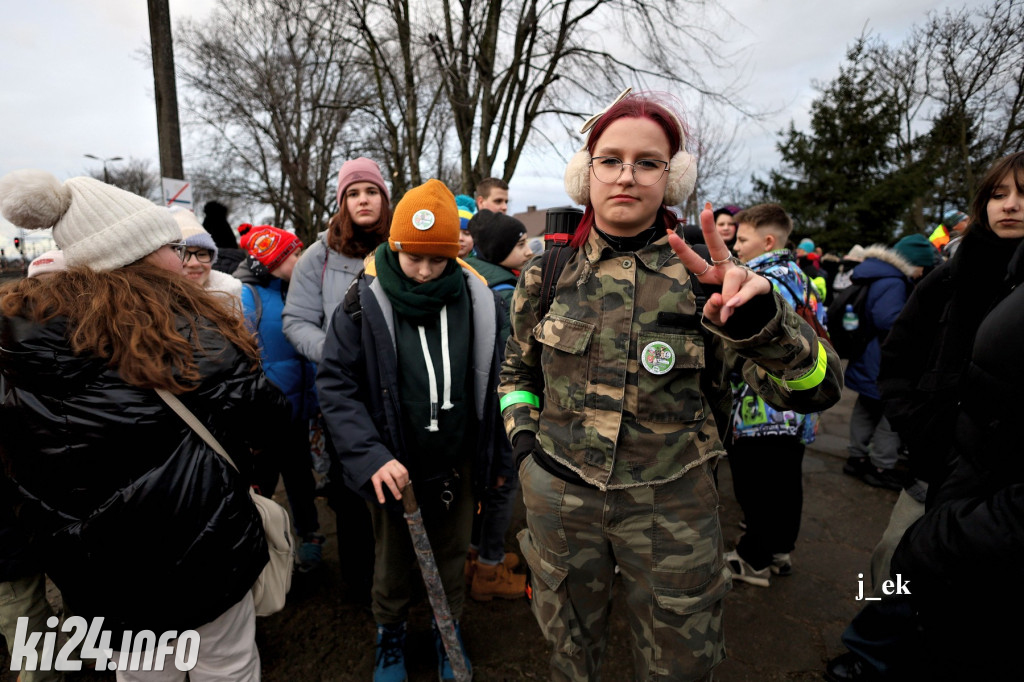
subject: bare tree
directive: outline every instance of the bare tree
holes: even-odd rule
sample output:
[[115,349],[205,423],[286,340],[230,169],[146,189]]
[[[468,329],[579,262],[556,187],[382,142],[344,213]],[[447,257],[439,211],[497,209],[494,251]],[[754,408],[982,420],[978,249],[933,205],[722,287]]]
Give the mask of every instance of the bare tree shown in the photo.
[[276,224],[291,223],[301,238],[309,244],[335,209],[333,180],[341,161],[357,146],[360,134],[356,113],[364,104],[368,85],[353,61],[352,34],[344,8],[337,4],[316,4],[299,0],[223,0],[204,25],[188,21],[180,26],[178,45],[184,53],[182,76],[187,88],[188,119],[201,125],[200,136],[207,148],[202,156],[207,183],[218,186],[224,197],[261,202],[273,207]]
[[363,112],[370,123],[371,134],[368,144],[391,177],[393,200],[399,199],[409,187],[422,184],[424,177],[438,177],[444,169],[448,132],[451,126],[449,110],[441,91],[441,83],[423,42],[414,31],[413,9],[407,0],[347,0],[346,12],[357,36],[355,43],[359,62],[364,67],[368,80]]
[[[968,203],[977,185],[977,172],[992,160],[1019,148],[1024,140],[1024,52],[1020,45],[1020,37],[1024,31],[1024,0],[996,0],[991,6],[973,12],[966,9],[931,15],[922,32],[929,47],[929,92],[944,112],[953,112],[956,117],[956,150],[963,173],[960,195],[964,205]],[[972,126],[982,133],[982,139],[973,141]]]
[[[453,125],[458,145],[462,192],[471,192],[480,179],[494,174],[509,181],[541,118],[549,115],[578,116],[624,86],[658,82],[684,85],[715,99],[720,96],[702,77],[699,68],[722,66],[716,35],[702,29],[701,13],[712,4],[702,0],[566,0],[556,3],[533,0],[447,0],[413,5],[407,0],[350,0],[349,9],[371,54],[380,55],[373,63],[381,100],[401,106],[403,132],[393,120],[385,124],[394,149],[401,143],[410,157],[410,172],[421,163],[427,115]],[[415,87],[427,73],[424,54],[432,58],[448,113],[443,113],[434,97],[439,89]],[[383,86],[391,89],[390,96],[381,92]],[[493,169],[501,161],[500,174]]]
[[740,194],[739,151],[735,143],[740,127],[740,122],[727,123],[719,107],[707,97],[701,97],[697,108],[689,112],[690,138],[695,141],[696,147],[693,152],[697,159],[697,176],[694,190],[681,206],[681,213],[688,222],[696,223],[705,201],[736,202]]
[[156,202],[161,202],[161,179],[159,174],[153,167],[153,162],[148,159],[129,158],[126,162],[113,164],[104,169],[91,169],[86,172],[89,176]]

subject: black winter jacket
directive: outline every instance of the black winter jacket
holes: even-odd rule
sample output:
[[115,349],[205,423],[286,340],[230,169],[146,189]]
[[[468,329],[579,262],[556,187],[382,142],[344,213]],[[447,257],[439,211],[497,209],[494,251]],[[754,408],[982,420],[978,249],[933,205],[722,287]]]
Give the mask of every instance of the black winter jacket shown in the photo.
[[[336,308],[328,330],[317,378],[317,386],[327,433],[343,472],[345,482],[350,488],[376,502],[370,478],[389,460],[397,459],[408,467],[415,454],[408,451],[402,430],[392,307],[376,278],[364,273],[354,280],[341,305]],[[494,293],[477,277],[463,270],[472,304],[473,340],[472,357],[467,359],[473,369],[474,405],[479,425],[473,465],[473,490],[478,496],[500,476],[512,479],[516,474],[510,445],[500,420],[497,391],[499,360],[498,331],[500,324]]]
[[1000,238],[990,231],[975,230],[965,236],[955,256],[927,275],[915,288],[883,344],[878,382],[888,420],[909,450],[912,471],[917,479],[938,483],[944,475],[952,441],[962,372],[968,363],[979,324],[1006,292],[1004,281],[1008,264],[1021,240]]
[[[129,385],[102,358],[73,355],[66,339],[66,320],[57,317],[42,326],[17,316],[0,319],[0,418],[6,463],[18,488],[19,519],[41,557],[43,566],[75,614],[89,619],[100,615],[118,643],[121,629],[162,631],[191,629],[213,620],[244,597],[269,558],[260,518],[249,498],[247,481],[197,436],[152,390]],[[268,424],[286,424],[290,416],[282,395],[216,329],[204,328],[197,339],[205,352],[196,356],[202,380],[197,389],[181,396],[182,401],[204,422],[244,472],[251,464],[250,446],[258,446]]]
[[893,557],[891,571],[910,581],[911,601],[919,610],[931,647],[926,660],[937,660],[940,673],[930,679],[1014,679],[1019,677],[1019,626],[1005,621],[1024,600],[1024,441],[1021,437],[1021,416],[1024,412],[1024,358],[1020,351],[1020,340],[1024,335],[1024,252],[1023,244],[1011,260],[1009,284],[1014,287],[990,312],[978,328],[971,359],[964,372],[954,431],[955,470],[930,499],[926,514],[906,532]]

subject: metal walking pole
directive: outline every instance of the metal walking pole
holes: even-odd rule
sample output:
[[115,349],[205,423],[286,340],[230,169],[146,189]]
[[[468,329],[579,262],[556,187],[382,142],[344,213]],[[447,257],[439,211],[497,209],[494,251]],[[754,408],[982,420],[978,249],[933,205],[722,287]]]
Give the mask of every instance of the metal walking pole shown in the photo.
[[429,600],[441,638],[448,656],[457,682],[469,682],[471,678],[461,647],[456,634],[455,627],[444,589],[411,483],[402,490],[402,500],[405,518],[409,527],[413,545],[424,580]]

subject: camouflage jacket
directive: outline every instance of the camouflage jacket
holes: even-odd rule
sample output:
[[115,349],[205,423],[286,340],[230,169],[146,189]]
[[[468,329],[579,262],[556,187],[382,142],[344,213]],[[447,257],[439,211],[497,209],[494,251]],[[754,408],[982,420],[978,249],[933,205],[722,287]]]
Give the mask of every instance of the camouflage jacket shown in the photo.
[[537,447],[588,482],[602,489],[654,484],[675,479],[705,460],[724,453],[711,408],[729,395],[725,368],[732,365],[731,352],[748,359],[743,364],[743,377],[770,404],[806,412],[824,409],[838,400],[842,383],[841,361],[830,348],[825,356],[813,330],[774,293],[774,314],[762,331],[747,339],[729,339],[724,330],[704,322],[696,308],[689,273],[663,238],[634,253],[617,253],[592,229],[585,245],[571,258],[557,281],[555,297],[545,318],[536,318],[541,291],[541,258],[535,258],[524,271],[514,292],[511,315],[512,334],[508,341],[499,390],[505,426],[510,439],[523,429],[537,433]]

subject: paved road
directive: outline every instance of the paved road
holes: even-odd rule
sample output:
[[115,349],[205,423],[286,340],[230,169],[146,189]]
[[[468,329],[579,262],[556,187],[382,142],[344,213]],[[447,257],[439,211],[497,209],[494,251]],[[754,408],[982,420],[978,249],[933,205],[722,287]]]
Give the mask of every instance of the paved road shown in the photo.
[[[838,636],[857,609],[857,573],[867,573],[870,552],[885,526],[897,493],[871,488],[842,474],[848,419],[855,395],[851,393],[824,416],[819,441],[809,449],[804,462],[805,507],[800,538],[793,556],[794,575],[775,579],[769,589],[738,583],[726,599],[727,661],[717,669],[717,682],[819,681],[825,661],[842,650]],[[333,515],[324,507],[320,517],[327,522],[326,567],[313,581],[297,583],[285,612],[259,621],[258,636],[266,682],[292,680],[367,681],[372,678],[374,623],[367,610],[341,601]],[[479,681],[547,680],[547,650],[525,600],[469,604],[463,619],[465,639]],[[409,663],[411,682],[436,680],[429,624],[429,608],[424,601],[414,609],[410,620]],[[631,680],[631,646],[620,597],[614,606],[603,679],[614,682]],[[732,548],[741,515],[733,497],[727,460],[720,468],[723,527],[728,548]],[[111,674],[81,673],[67,678],[75,682],[110,682]],[[0,672],[0,682],[13,682],[13,675]],[[0,650],[0,666],[7,668],[6,655]],[[522,524],[521,508],[514,524]]]

